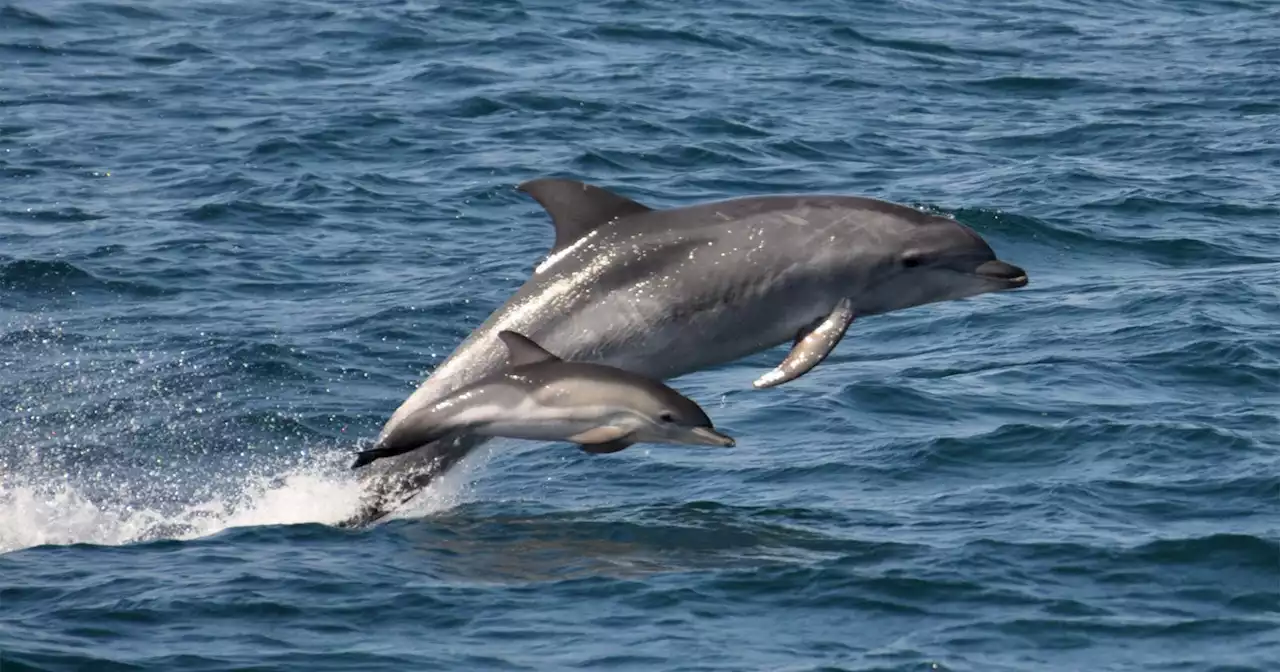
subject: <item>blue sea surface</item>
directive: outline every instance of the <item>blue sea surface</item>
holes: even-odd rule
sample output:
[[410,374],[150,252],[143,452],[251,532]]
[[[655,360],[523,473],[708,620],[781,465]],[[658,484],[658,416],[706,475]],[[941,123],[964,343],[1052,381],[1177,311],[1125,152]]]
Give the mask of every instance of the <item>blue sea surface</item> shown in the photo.
[[[0,0],[0,671],[63,670],[890,670],[1273,671],[1280,662],[1280,4],[1263,0],[671,1]],[[515,184],[549,174],[585,180],[659,208],[760,193],[828,192],[877,196],[952,216],[984,235],[1001,258],[1029,270],[1029,287],[857,320],[831,358],[803,378],[768,391],[750,385],[785,356],[784,347],[673,380],[739,442],[733,450],[647,445],[597,457],[560,443],[493,441],[384,524],[357,531],[335,527],[361,499],[350,458],[422,379],[523,282],[554,240],[547,214]]]

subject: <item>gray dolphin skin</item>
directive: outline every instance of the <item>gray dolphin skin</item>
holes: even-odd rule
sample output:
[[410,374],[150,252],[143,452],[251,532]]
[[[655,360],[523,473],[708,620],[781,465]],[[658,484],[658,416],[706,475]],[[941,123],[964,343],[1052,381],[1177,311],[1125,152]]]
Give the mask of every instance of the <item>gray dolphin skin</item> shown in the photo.
[[[543,206],[555,228],[555,243],[521,288],[461,343],[384,424],[375,446],[397,444],[415,432],[412,414],[506,365],[499,332],[509,330],[525,335],[566,360],[605,364],[660,380],[714,367],[787,343],[793,346],[777,367],[755,378],[756,389],[781,385],[804,375],[829,355],[854,320],[898,310],[1022,287],[1029,283],[1025,270],[1000,260],[981,237],[960,222],[901,205],[864,197],[819,194],[754,196],[656,210],[608,190],[568,179],[542,178],[517,186]],[[358,527],[386,516],[488,439],[467,434],[381,461],[362,472],[367,496],[360,511],[341,525]]]
[[589,363],[566,362],[519,333],[503,331],[496,334],[508,350],[508,367],[497,373],[490,374],[407,416],[396,433],[373,449],[360,452],[351,468],[355,469],[382,458],[393,457],[444,440],[468,434],[491,437],[573,441],[585,452],[596,454],[614,453],[641,442],[732,447],[735,440],[715,430],[712,421],[698,404],[659,381],[613,367]]

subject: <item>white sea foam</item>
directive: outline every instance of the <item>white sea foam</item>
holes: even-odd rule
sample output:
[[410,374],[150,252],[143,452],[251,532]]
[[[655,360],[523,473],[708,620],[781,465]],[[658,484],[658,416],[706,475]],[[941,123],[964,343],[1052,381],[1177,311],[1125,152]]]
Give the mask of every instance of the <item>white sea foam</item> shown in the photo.
[[[111,483],[112,497],[90,496],[87,489],[53,476],[32,477],[20,473],[0,473],[0,553],[42,545],[88,544],[117,545],[164,538],[191,539],[210,535],[234,527],[311,523],[334,524],[356,512],[363,491],[354,473],[344,467],[350,460],[349,452],[335,450],[312,456],[309,462],[268,473],[266,468],[241,474],[219,474],[213,496],[195,497],[189,502],[155,502],[146,484]],[[452,508],[459,500],[465,480],[458,469],[437,480],[433,485],[393,514],[392,518],[417,517]]]

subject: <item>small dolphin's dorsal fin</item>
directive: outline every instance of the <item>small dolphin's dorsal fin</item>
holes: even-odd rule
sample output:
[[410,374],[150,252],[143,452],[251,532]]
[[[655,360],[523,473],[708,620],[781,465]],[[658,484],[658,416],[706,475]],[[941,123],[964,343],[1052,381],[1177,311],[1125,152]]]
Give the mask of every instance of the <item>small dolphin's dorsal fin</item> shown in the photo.
[[651,208],[608,190],[581,182],[562,178],[541,178],[521,183],[517,188],[533,197],[546,211],[552,220],[555,230],[555,243],[551,253],[561,250],[596,228],[618,217],[649,212]]
[[504,330],[497,334],[508,350],[508,365],[514,367],[546,361],[559,361],[560,358],[549,352],[527,337],[514,331]]

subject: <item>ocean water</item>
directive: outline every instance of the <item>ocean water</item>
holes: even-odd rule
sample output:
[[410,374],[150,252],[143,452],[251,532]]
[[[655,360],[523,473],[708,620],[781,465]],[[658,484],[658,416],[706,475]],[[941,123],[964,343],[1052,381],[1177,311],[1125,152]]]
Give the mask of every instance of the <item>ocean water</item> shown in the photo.
[[[33,670],[1275,670],[1280,646],[1280,5],[1260,0],[717,2],[210,0],[0,1],[0,671]],[[749,384],[786,354],[782,348],[673,380],[739,442],[731,451],[648,445],[594,457],[563,444],[494,441],[384,524],[357,531],[333,526],[356,508],[361,489],[347,468],[352,452],[462,339],[519,286],[553,241],[546,213],[513,185],[546,174],[585,179],[659,208],[758,193],[833,192],[876,196],[951,215],[982,233],[1001,257],[1030,271],[1028,288],[857,320],[833,356],[801,380],[764,392]]]

